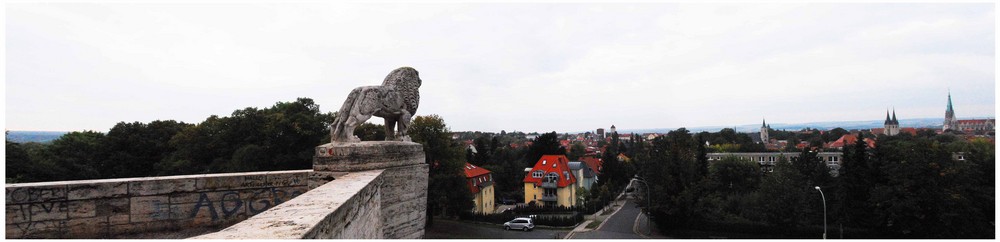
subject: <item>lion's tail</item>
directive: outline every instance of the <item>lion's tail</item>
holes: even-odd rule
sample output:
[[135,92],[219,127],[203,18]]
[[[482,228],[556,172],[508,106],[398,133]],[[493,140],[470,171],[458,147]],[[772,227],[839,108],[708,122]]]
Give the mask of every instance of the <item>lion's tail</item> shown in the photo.
[[346,132],[345,125],[351,114],[352,109],[361,92],[361,88],[354,88],[348,96],[338,113],[336,115],[332,124],[331,137],[332,140],[346,140],[346,138],[354,134],[343,134],[343,132]]

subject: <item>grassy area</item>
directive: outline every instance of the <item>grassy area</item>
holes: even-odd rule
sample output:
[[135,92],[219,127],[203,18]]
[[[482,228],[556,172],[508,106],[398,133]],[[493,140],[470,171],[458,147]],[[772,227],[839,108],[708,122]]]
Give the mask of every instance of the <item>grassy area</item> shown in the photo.
[[588,229],[596,229],[602,223],[604,218],[599,216],[592,222],[590,223],[585,227]]

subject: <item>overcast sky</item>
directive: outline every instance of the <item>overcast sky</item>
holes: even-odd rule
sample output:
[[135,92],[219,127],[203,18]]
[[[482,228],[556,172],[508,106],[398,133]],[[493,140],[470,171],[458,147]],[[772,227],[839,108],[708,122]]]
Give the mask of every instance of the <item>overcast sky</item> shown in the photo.
[[752,124],[765,118],[771,123],[872,120],[883,119],[886,109],[894,106],[899,119],[943,117],[950,87],[957,117],[995,116],[995,15],[993,3],[951,4],[882,4],[830,3],[788,4],[723,3],[715,4],[671,3],[620,4],[614,3],[476,3],[472,4],[252,3],[7,3],[6,8],[5,129],[61,131],[92,130],[107,132],[115,123],[172,119],[196,124],[211,115],[229,116],[236,109],[267,106],[301,97],[313,98],[324,112],[337,110],[353,87],[379,84],[388,72],[403,65],[417,68],[423,80],[418,115],[440,114],[453,131],[576,132],[615,125],[620,129],[662,128]]

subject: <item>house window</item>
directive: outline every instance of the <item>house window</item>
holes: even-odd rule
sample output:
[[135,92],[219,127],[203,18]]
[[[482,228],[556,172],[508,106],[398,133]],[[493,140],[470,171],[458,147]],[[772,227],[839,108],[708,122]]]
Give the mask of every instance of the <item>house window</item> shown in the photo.
[[545,182],[550,183],[558,182],[556,181],[559,179],[559,175],[556,173],[548,173],[545,178]]
[[544,172],[540,170],[537,170],[533,172],[532,175],[533,178],[542,178],[542,177],[544,173]]
[[544,165],[548,162],[546,160],[543,160],[542,164]]
[[566,180],[570,180],[570,177],[568,172],[567,171],[563,171],[563,174],[566,179]]

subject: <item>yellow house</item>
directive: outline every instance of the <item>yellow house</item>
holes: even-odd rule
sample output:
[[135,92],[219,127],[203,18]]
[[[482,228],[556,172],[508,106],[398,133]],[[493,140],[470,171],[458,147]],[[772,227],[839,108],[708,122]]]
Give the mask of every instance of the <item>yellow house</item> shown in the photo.
[[535,166],[528,170],[523,181],[524,183],[524,202],[529,203],[534,202],[538,205],[553,206],[562,206],[567,207],[576,206],[576,185],[577,179],[571,172],[568,159],[563,155],[544,155],[536,162]]
[[466,162],[464,169],[464,173],[467,179],[470,191],[474,197],[473,201],[475,205],[473,209],[473,213],[495,213],[493,178],[489,170],[467,163]]

